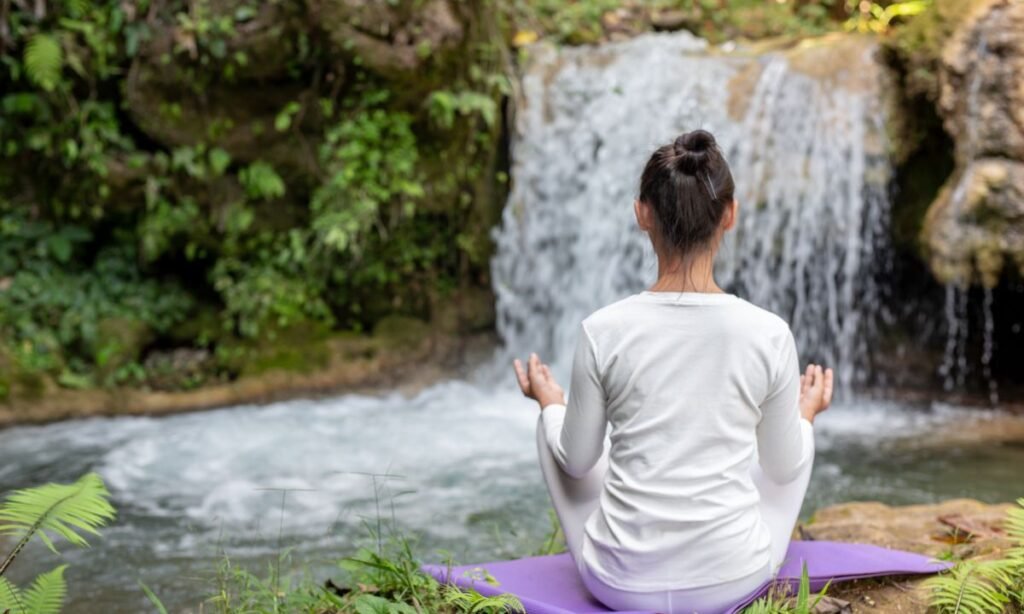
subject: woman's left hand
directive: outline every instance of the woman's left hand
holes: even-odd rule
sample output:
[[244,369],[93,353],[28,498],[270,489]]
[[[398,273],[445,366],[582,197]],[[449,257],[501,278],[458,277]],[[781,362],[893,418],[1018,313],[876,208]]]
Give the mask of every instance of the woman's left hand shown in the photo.
[[528,361],[528,368],[524,368],[523,363],[518,359],[514,360],[513,365],[519,385],[524,395],[537,401],[542,410],[549,405],[556,404],[565,404],[565,398],[563,389],[555,380],[548,365],[541,362],[536,353],[532,353]]

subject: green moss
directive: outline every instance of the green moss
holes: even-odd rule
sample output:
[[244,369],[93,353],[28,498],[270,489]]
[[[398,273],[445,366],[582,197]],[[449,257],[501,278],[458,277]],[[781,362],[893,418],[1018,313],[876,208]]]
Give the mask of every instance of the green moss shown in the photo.
[[926,11],[895,30],[885,43],[888,50],[897,61],[903,73],[904,87],[908,96],[923,96],[932,101],[937,100],[939,92],[938,73],[944,47],[959,25],[963,23],[976,7],[983,4],[985,0],[936,0]]
[[288,329],[269,332],[266,336],[255,339],[225,341],[218,346],[216,354],[219,367],[238,376],[254,376],[273,371],[281,371],[303,373],[310,373],[325,367],[330,363],[331,353],[328,343],[329,334],[324,328],[309,324],[295,326]]
[[402,315],[393,315],[382,318],[373,329],[373,338],[385,347],[392,348],[409,348],[414,347],[424,340],[430,333],[430,326],[424,321]]
[[147,323],[137,319],[126,317],[117,317],[102,319],[97,326],[98,332],[92,344],[91,350],[97,369],[97,374],[102,382],[110,381],[119,369],[133,363],[138,363],[147,344],[154,339],[155,333]]

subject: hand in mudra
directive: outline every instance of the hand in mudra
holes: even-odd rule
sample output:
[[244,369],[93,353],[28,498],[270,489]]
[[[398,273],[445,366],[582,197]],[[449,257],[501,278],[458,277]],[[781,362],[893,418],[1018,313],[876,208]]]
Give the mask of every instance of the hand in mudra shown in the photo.
[[800,376],[800,389],[799,406],[802,417],[813,423],[815,416],[828,408],[832,400],[833,388],[833,372],[832,368],[824,369],[819,365],[808,364],[805,373]]
[[536,353],[531,353],[526,369],[519,359],[513,360],[513,365],[520,388],[525,396],[536,400],[540,405],[541,409],[551,404],[565,404],[565,398],[563,389],[555,380],[548,365],[541,362]]

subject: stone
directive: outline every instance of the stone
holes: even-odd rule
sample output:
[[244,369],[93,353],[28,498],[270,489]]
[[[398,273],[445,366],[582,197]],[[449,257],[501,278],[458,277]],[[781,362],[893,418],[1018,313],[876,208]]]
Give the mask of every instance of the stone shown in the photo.
[[1024,3],[1007,0],[991,0],[975,3],[944,46],[939,64],[937,109],[945,129],[955,140],[956,168],[926,214],[921,236],[932,271],[940,281],[965,286],[976,282],[991,288],[998,284],[1006,266],[1015,266],[1024,274]]
[[655,30],[674,31],[682,29],[693,30],[699,26],[701,18],[700,10],[688,11],[680,9],[665,9],[651,13],[650,21]]

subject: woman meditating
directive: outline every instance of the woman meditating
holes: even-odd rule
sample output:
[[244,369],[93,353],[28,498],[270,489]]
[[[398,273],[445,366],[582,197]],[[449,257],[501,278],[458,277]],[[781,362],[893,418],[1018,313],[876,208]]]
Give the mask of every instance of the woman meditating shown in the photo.
[[533,353],[525,367],[518,359],[513,366],[523,393],[541,404],[538,443],[542,470],[569,549],[588,590],[610,609],[710,614],[723,611],[770,579],[783,561],[809,481],[814,451],[812,422],[829,405],[832,393],[833,372],[811,364],[801,376],[794,340],[786,321],[723,290],[714,283],[713,263],[723,235],[735,226],[738,212],[731,173],[711,133],[697,129],[656,150],[646,164],[634,208],[638,225],[650,238],[658,260],[658,279],[649,289],[596,311],[581,323],[574,359],[568,405],[548,366]]

